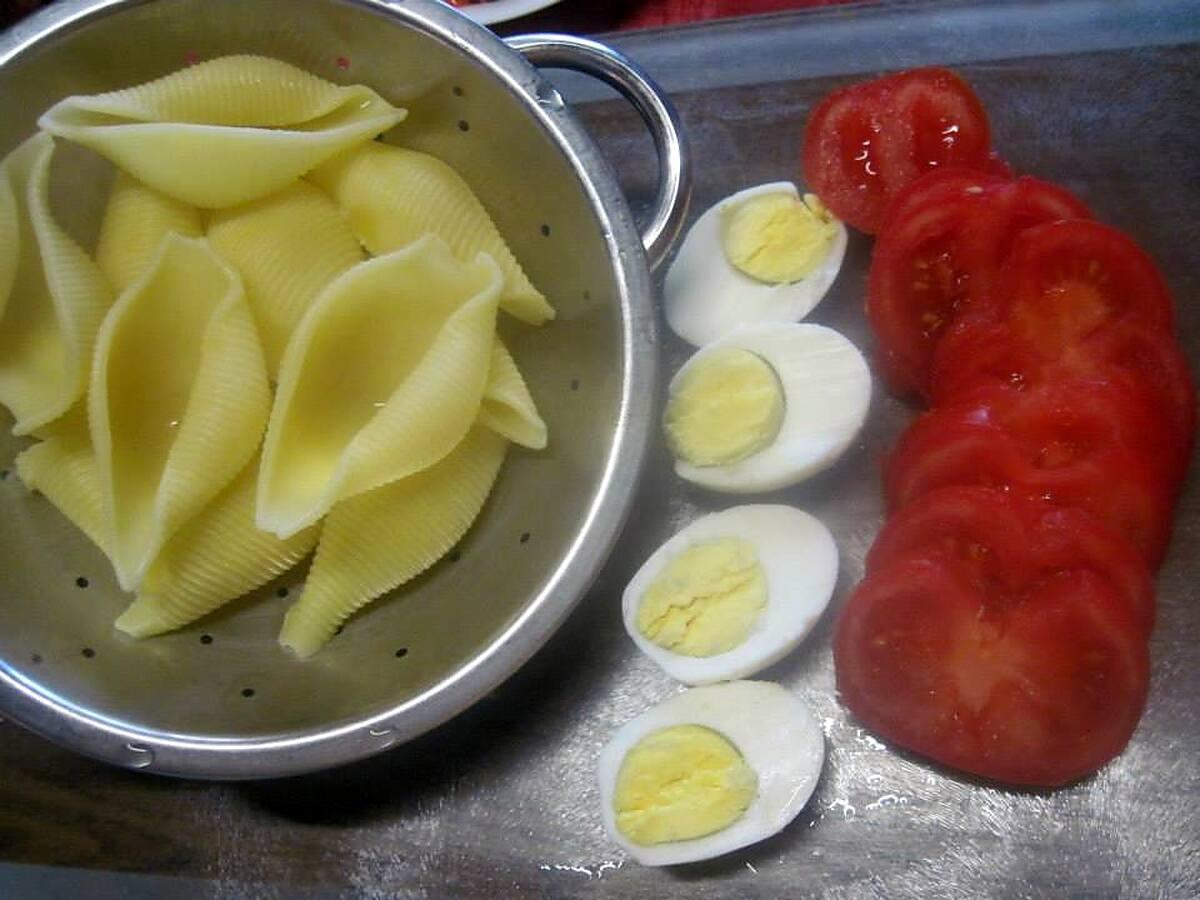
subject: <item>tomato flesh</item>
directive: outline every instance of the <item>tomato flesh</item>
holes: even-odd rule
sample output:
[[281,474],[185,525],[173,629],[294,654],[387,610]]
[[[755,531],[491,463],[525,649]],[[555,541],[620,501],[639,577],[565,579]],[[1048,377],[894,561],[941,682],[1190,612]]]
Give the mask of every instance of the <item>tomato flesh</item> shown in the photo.
[[923,415],[904,433],[885,465],[884,482],[889,509],[896,510],[934,489],[955,485],[977,485],[996,488],[1053,506],[1074,507],[1088,511],[1138,548],[1152,567],[1160,564],[1170,538],[1174,486],[1166,474],[1133,445],[1119,441],[1120,428],[1104,408],[1063,407],[1050,394],[1008,391],[1003,396],[939,408]]
[[927,171],[948,166],[965,166],[982,169],[997,165],[989,155],[990,131],[983,106],[963,79],[946,69],[932,68],[912,70],[857,84],[832,92],[814,109],[805,132],[803,166],[806,183],[840,219],[870,234],[879,230],[891,199]]
[[1067,216],[1088,216],[1087,208],[1063,189],[1028,177],[1009,181],[993,175],[949,168],[923,177],[894,200],[873,253],[868,282],[867,316],[879,342],[879,354],[890,386],[896,393],[930,395],[929,369],[939,340],[955,321],[967,316],[991,318],[999,301],[996,285],[1004,261],[1023,229]]
[[914,556],[871,571],[848,601],[838,622],[834,645],[837,686],[842,700],[860,721],[890,741],[953,768],[1005,783],[1052,787],[1078,780],[1104,765],[1125,747],[1139,720],[1148,684],[1148,660],[1145,640],[1124,599],[1106,580],[1086,571],[1072,571],[1033,581],[1018,595],[980,585],[955,561]]
[[1081,510],[1050,507],[993,487],[953,486],[936,489],[910,502],[889,518],[867,557],[868,574],[915,557],[952,561],[979,584],[1019,595],[1029,583],[1044,580],[1057,573],[1080,570],[1096,574],[1122,595],[1145,633],[1149,632],[1154,620],[1154,594],[1149,568],[1133,546],[1091,515]]

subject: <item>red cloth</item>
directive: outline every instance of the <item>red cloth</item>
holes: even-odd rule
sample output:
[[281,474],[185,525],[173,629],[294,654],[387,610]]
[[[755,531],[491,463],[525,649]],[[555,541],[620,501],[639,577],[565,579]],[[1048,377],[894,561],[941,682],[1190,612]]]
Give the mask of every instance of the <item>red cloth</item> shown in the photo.
[[814,6],[834,5],[847,0],[644,0],[622,18],[619,28],[634,28],[663,26],[710,19],[760,14]]

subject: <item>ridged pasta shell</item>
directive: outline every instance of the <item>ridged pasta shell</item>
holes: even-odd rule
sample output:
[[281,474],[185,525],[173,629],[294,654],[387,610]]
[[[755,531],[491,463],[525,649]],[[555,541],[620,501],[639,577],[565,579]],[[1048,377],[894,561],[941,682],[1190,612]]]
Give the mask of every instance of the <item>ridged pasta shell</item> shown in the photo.
[[41,133],[27,141],[0,162],[0,181],[5,185],[0,208],[0,288],[10,285],[0,302],[0,401],[15,417],[14,434],[26,435],[60,417],[82,396],[86,388],[93,347],[100,324],[113,299],[103,274],[85,252],[58,226],[50,210],[47,188],[54,141]]
[[148,569],[136,599],[116,621],[116,628],[140,639],[180,628],[266,583],[299,563],[315,547],[321,526],[311,526],[284,541],[256,528],[254,522],[258,466],[256,458],[202,513],[183,526],[169,542]]
[[430,236],[402,250],[355,266],[328,286],[301,321],[285,353],[264,447],[257,510],[257,525],[284,538],[319,520],[336,502],[417,472],[437,462],[459,443],[478,413],[490,360],[501,275],[495,263],[483,253],[471,263],[459,263],[440,239]]
[[105,320],[99,334],[89,396],[89,421],[104,501],[109,547],[122,588],[133,591],[165,542],[227,486],[250,459],[261,439],[271,399],[261,347],[238,276],[221,261],[205,241],[169,234],[145,273],[122,295]]
[[277,193],[245,205],[215,213],[209,223],[208,239],[218,253],[240,273],[262,340],[270,376],[275,379],[286,344],[300,320],[320,291],[340,274],[364,259],[362,249],[339,209],[326,194],[305,181],[297,181]]
[[307,176],[331,195],[346,213],[357,236],[372,254],[380,255],[407,246],[430,232],[441,237],[464,262],[483,251],[494,258],[505,276],[500,308],[525,322],[538,325],[554,317],[554,309],[529,280],[487,212],[465,181],[447,164],[429,154],[375,142],[340,155]]
[[496,338],[493,345],[487,381],[477,421],[513,442],[535,450],[544,449],[547,443],[547,428],[538,411],[526,384],[512,356],[500,339]]
[[176,200],[138,182],[124,172],[118,171],[110,191],[103,217],[95,254],[96,262],[115,291],[119,293],[129,286],[144,270],[164,236],[173,232],[186,237],[199,237],[204,234],[199,211],[194,207]]
[[480,512],[496,478],[507,447],[507,441],[487,428],[476,427],[437,466],[340,503],[327,516],[311,570],[299,600],[287,611],[279,642],[302,658],[310,657],[328,642],[344,619],[371,601],[415,577],[442,557],[461,539]]
[[340,151],[376,137],[403,119],[405,114],[364,85],[339,86],[283,62],[260,56],[239,55],[223,57],[195,65],[142,85],[108,93],[67,97],[38,119],[43,130],[95,150],[144,183],[179,200],[204,208],[219,208],[247,202],[277,190]]
[[27,448],[16,458],[15,465],[18,476],[29,489],[40,493],[101,549],[107,551],[103,502],[95,459],[87,429],[85,416],[72,417],[82,425],[56,429],[52,436]]

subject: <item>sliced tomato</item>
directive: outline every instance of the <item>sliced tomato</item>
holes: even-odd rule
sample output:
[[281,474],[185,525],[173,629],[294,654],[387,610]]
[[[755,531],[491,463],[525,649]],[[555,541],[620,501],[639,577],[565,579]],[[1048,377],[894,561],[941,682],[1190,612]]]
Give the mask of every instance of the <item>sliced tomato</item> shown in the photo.
[[1167,285],[1152,260],[1133,241],[1115,229],[1094,221],[1064,221],[1030,227],[1017,235],[1006,263],[1004,285],[997,299],[1016,335],[1051,357],[1115,322],[1130,321],[1169,332],[1173,331],[1173,305]]
[[1125,322],[1112,324],[1057,350],[1058,355],[1049,357],[1031,342],[1018,337],[1006,322],[967,320],[953,326],[938,345],[931,367],[930,385],[932,401],[939,406],[953,405],[978,393],[981,388],[1001,386],[1030,391],[1065,381],[1099,380],[1120,386],[1112,390],[1128,398],[1118,404],[1125,411],[1131,403],[1138,406],[1146,428],[1145,441],[1154,443],[1158,450],[1152,454],[1176,485],[1187,470],[1195,427],[1195,390],[1188,363],[1175,340],[1159,328]]
[[935,409],[919,418],[904,434],[886,463],[884,482],[889,508],[894,510],[935,489],[955,485],[983,485],[1056,506],[1075,507],[1090,512],[1139,549],[1152,567],[1160,564],[1170,538],[1174,486],[1163,471],[1134,448],[1114,440],[1113,420],[1094,409],[1064,408],[1048,397],[1010,392],[1022,399],[1010,409],[997,409],[980,401]]
[[952,560],[987,589],[996,588],[1018,597],[1030,586],[1064,572],[1082,570],[1098,575],[1124,597],[1146,634],[1154,620],[1154,596],[1150,571],[1137,549],[1087,512],[1076,509],[1055,508],[993,487],[954,486],[937,489],[910,502],[889,518],[867,557],[868,574],[916,558]]
[[938,167],[957,166],[984,168],[993,164],[989,157],[990,131],[982,104],[962,78],[945,69],[927,67],[852,85],[829,94],[814,110],[806,127],[803,154],[804,175],[809,186],[839,218],[867,233],[878,231],[890,200],[922,174]]
[[1148,654],[1143,632],[1124,598],[1103,578],[1083,570],[1070,571],[1029,584],[1018,594],[984,586],[952,559],[911,558],[872,571],[851,597],[839,617],[834,645],[837,688],[844,703],[868,727],[892,742],[948,766],[1009,784],[1053,787],[1084,778],[1120,753],[1133,733],[1144,705],[1148,681]]
[[928,373],[937,343],[954,321],[966,315],[990,317],[997,302],[996,285],[1004,261],[1021,233],[1032,226],[1068,217],[1089,215],[1086,206],[1060,187],[1027,177],[1010,180],[971,170],[947,169],[924,176],[894,199],[873,253],[868,282],[867,315],[879,342],[879,359],[890,386],[896,393],[929,395]]

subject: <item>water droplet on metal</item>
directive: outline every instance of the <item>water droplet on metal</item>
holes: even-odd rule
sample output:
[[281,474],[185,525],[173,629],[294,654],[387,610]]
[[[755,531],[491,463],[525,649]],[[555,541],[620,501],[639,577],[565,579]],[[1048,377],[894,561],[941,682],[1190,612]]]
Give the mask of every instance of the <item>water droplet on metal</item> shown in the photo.
[[562,110],[565,106],[565,102],[561,94],[553,85],[548,82],[543,80],[538,83],[535,92],[535,96],[539,104],[548,109],[555,110]]
[[396,743],[397,737],[394,728],[386,726],[380,727],[373,727],[368,730],[369,735],[377,741],[383,746],[388,747]]
[[135,769],[141,769],[146,768],[153,764],[155,758],[154,753],[150,748],[134,743],[126,743],[125,748],[127,757],[126,760],[126,765]]

